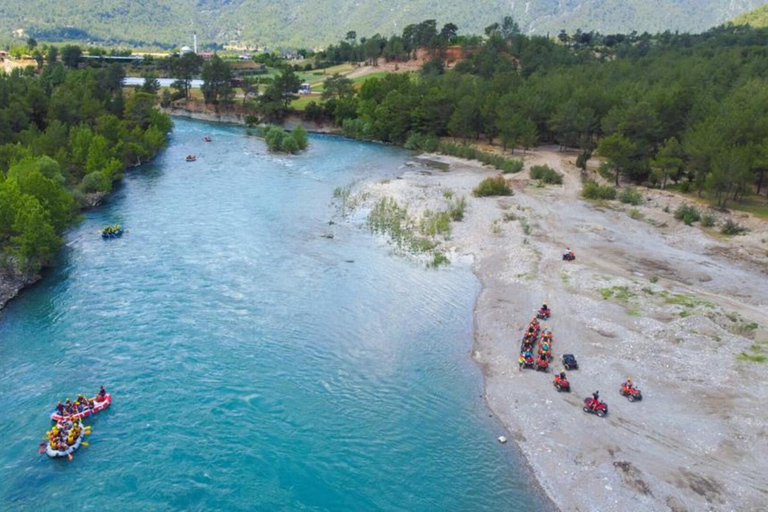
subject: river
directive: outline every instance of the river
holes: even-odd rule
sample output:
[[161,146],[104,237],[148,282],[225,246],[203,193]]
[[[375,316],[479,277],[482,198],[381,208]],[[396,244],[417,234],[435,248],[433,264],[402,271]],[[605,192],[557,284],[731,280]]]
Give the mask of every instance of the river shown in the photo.
[[[0,452],[0,497],[4,510],[540,510],[546,506],[512,444],[500,445],[495,438],[505,433],[483,404],[481,373],[470,357],[473,324],[472,307],[480,286],[468,268],[460,265],[436,271],[389,253],[384,243],[356,225],[328,223],[334,216],[333,189],[359,180],[392,178],[409,156],[402,150],[326,136],[311,136],[311,150],[300,156],[269,155],[262,140],[247,136],[242,128],[176,120],[169,148],[153,163],[129,172],[105,206],[87,213],[83,222],[70,231],[55,268],[6,307],[0,320],[0,424],[4,442]],[[36,449],[50,423],[46,416],[58,399],[96,391],[101,383],[114,395],[114,406],[87,422],[94,432],[72,461],[50,459]],[[121,222],[129,231],[122,239],[103,241],[96,230],[111,222]],[[197,163],[183,162],[189,153],[197,153]]]

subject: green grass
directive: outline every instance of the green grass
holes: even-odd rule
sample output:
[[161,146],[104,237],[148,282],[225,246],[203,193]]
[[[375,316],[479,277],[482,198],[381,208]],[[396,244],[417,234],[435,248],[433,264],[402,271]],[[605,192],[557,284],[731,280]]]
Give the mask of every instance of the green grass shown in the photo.
[[765,363],[768,359],[768,355],[762,354],[750,354],[743,352],[737,356],[738,360],[746,362]]
[[634,297],[634,293],[629,290],[627,286],[612,286],[614,287],[602,288],[598,290],[604,300],[607,300],[613,298],[618,301],[623,302],[627,302],[630,298]]
[[677,305],[689,308],[694,308],[698,306],[713,307],[712,303],[691,295],[680,294],[670,295],[665,292],[661,294],[665,297],[664,304]]
[[305,109],[312,101],[320,103],[323,99],[319,96],[304,95],[291,102],[291,107],[296,110],[300,111]]
[[500,196],[508,196],[513,194],[506,180],[500,175],[483,179],[480,183],[473,191],[473,195],[477,197]]
[[390,71],[378,71],[380,72],[375,72],[361,76],[351,79],[354,84],[361,84],[370,79],[375,78],[382,78],[390,74]]

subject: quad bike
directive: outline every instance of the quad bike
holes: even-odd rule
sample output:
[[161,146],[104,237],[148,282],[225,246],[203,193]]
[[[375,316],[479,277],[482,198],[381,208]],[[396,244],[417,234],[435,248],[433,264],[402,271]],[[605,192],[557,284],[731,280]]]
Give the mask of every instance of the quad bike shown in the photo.
[[563,254],[563,260],[568,261],[574,261],[575,259],[575,254],[571,251],[568,252]]
[[620,394],[626,397],[631,402],[642,400],[642,395],[641,391],[637,388],[633,387],[627,387],[626,384],[623,384],[620,389]]
[[533,358],[530,354],[526,355],[521,355],[519,359],[519,365],[521,370],[523,369],[527,369],[534,368],[535,364],[535,362]]
[[584,403],[583,412],[595,414],[600,417],[604,417],[608,412],[608,407],[606,403],[599,400],[596,400],[592,397],[588,397],[584,399]]
[[549,358],[545,355],[540,355],[540,357],[536,359],[535,364],[535,369],[538,371],[548,372],[549,361]]
[[537,318],[541,320],[548,320],[551,314],[551,310],[549,309],[540,309],[537,314]]
[[570,384],[567,378],[562,379],[558,373],[554,379],[554,387],[560,392],[570,392]]
[[551,354],[551,345],[548,341],[543,341],[540,346],[538,353],[540,356],[544,356],[549,357]]
[[563,354],[561,359],[563,366],[566,370],[578,369],[578,364],[576,359],[573,354]]

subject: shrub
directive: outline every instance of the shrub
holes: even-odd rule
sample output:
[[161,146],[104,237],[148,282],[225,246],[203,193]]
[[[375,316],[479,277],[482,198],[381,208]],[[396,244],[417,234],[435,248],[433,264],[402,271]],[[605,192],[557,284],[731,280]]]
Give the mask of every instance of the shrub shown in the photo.
[[682,193],[689,193],[691,189],[691,185],[690,182],[683,182],[680,187],[681,194]]
[[454,200],[449,203],[449,208],[448,212],[450,217],[453,221],[459,221],[463,220],[466,208],[466,197],[461,197]]
[[632,208],[632,209],[629,214],[630,218],[637,220],[641,219],[643,216],[641,212],[636,208]]
[[676,219],[681,220],[687,225],[691,225],[695,222],[697,222],[702,218],[698,209],[694,206],[683,203],[676,210],[674,215]]
[[416,132],[411,132],[408,137],[405,143],[405,149],[418,150],[430,153],[437,151],[440,144],[439,139],[432,135],[426,135]]
[[716,224],[716,218],[713,214],[709,213],[707,213],[702,216],[701,223],[702,227],[714,227]]
[[739,235],[745,233],[747,230],[747,228],[737,223],[730,219],[728,219],[721,228],[721,232],[726,235]]
[[598,200],[602,199],[605,200],[612,200],[616,198],[617,192],[613,187],[607,185],[603,186],[591,180],[587,180],[584,184],[582,191],[582,195],[585,199]]
[[637,206],[643,203],[643,197],[641,193],[633,187],[628,187],[624,188],[619,196],[619,200],[623,203],[627,204],[631,204]]
[[260,129],[260,135],[264,138],[269,150],[275,152],[281,152],[294,154],[306,149],[308,142],[306,131],[301,125],[296,126],[292,132],[286,132],[281,128],[270,125],[266,125]]
[[563,184],[563,176],[547,165],[538,165],[532,167],[530,170],[530,175],[532,179],[536,179],[547,184]]
[[450,260],[441,252],[436,252],[433,257],[432,261],[428,265],[429,268],[438,268],[442,266],[450,264]]
[[477,197],[498,196],[507,196],[512,195],[512,191],[504,177],[500,175],[498,176],[490,177],[483,180],[473,191],[473,195]]
[[519,172],[523,169],[524,165],[521,160],[513,159],[508,159],[500,155],[480,151],[469,145],[463,145],[447,142],[438,142],[436,149],[442,153],[461,158],[477,160],[484,164],[493,166],[504,173],[514,173]]

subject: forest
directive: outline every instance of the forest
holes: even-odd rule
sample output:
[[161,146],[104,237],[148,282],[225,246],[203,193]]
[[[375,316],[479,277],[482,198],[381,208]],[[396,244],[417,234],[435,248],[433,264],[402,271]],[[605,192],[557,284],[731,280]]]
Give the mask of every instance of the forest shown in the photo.
[[[108,193],[126,168],[150,160],[167,142],[167,135],[172,127],[170,118],[156,110],[154,95],[138,92],[126,98],[122,90],[123,68],[117,64],[101,69],[72,69],[53,52],[48,51],[48,61],[40,68],[15,69],[9,74],[0,73],[0,253],[2,267],[34,272],[49,263],[61,244],[63,231],[77,219],[79,210],[92,204],[94,197]],[[75,59],[72,67],[78,67]]]
[[[562,33],[556,38],[523,35],[511,17],[487,27],[483,38],[457,38],[451,24],[439,29],[433,20],[409,28],[394,41],[375,37],[358,41],[354,33],[327,50],[325,58],[336,60],[346,53],[374,61],[377,57],[370,41],[377,41],[379,57],[396,59],[413,58],[417,47],[427,47],[432,57],[418,74],[392,74],[367,80],[358,90],[338,76],[328,80],[324,102],[307,106],[305,116],[314,120],[328,119],[342,126],[348,136],[434,150],[437,138],[450,136],[466,143],[479,140],[502,146],[506,151],[549,143],[580,150],[579,165],[583,167],[594,154],[605,157],[600,171],[618,185],[621,179],[662,187],[674,182],[684,190],[708,195],[721,207],[754,191],[761,194],[768,157],[768,30],[739,26],[720,27],[698,35],[682,34],[602,35],[598,33]],[[446,69],[445,48],[450,44],[460,44],[464,57],[451,70]],[[384,49],[403,48],[406,54],[388,55]]]

